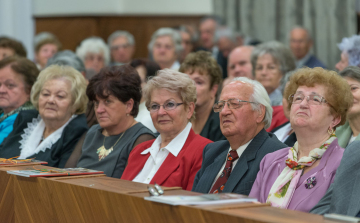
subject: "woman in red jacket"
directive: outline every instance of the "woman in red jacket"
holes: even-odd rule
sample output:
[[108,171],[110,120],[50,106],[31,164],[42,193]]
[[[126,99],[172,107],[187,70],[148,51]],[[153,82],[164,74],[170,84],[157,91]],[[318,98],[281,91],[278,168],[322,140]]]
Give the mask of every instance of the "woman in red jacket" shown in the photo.
[[160,185],[169,187],[178,186],[186,190],[191,190],[196,173],[201,168],[203,148],[211,141],[193,132],[191,122],[195,116],[194,111],[196,100],[196,88],[192,80],[185,74],[168,69],[165,69],[158,72],[157,76],[148,81],[147,85],[144,91],[146,101],[146,105],[149,110],[154,125],[156,129],[160,134],[155,140],[151,140],[143,143],[134,148],[129,157],[127,166],[123,174],[121,179],[150,184],[156,183]]

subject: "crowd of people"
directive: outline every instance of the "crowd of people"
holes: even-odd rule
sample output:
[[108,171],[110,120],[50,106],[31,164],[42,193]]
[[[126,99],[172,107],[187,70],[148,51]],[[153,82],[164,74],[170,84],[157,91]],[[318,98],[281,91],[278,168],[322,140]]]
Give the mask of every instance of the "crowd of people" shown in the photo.
[[327,70],[323,62],[310,52],[313,44],[309,30],[298,25],[289,32],[289,46],[276,41],[261,42],[247,38],[223,25],[220,19],[209,15],[201,20],[198,27],[187,25],[161,28],[154,32],[148,45],[149,58],[134,58],[135,49],[135,37],[127,31],[117,30],[108,37],[107,43],[100,37],[88,37],[81,42],[75,52],[63,49],[60,40],[51,33],[44,32],[37,35],[34,43],[35,61],[30,61],[22,43],[10,37],[0,37],[0,157],[25,159],[34,158],[48,162],[49,167],[82,167],[104,171],[107,176],[142,183],[181,188],[202,193],[218,193],[229,192],[247,195],[275,207],[319,214],[335,213],[359,217],[360,177],[359,173],[360,141],[360,36],[345,37],[338,46],[341,52],[341,60],[335,66],[337,71]]

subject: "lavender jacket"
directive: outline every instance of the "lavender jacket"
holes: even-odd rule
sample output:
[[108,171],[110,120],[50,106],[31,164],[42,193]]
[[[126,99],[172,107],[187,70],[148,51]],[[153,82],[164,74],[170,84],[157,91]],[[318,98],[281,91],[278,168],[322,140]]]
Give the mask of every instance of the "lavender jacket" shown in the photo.
[[[288,209],[309,212],[314,207],[325,194],[330,185],[334,181],[334,177],[343,155],[344,149],[338,145],[338,141],[336,138],[329,146],[327,150],[323,155],[318,166],[301,176],[295,191],[289,204]],[[259,202],[265,203],[267,199],[270,190],[273,184],[282,171],[286,167],[285,161],[287,158],[290,147],[282,149],[275,152],[267,154],[262,160],[260,164],[260,170],[250,192],[249,197],[257,198]],[[308,178],[315,176],[317,183],[312,189],[306,189],[305,185]]]

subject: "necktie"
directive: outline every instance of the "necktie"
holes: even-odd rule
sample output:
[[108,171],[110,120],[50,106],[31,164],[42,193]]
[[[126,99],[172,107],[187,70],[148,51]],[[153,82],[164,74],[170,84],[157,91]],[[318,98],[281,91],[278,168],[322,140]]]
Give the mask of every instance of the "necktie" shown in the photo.
[[224,169],[221,174],[220,176],[215,183],[210,191],[210,193],[214,193],[214,194],[222,192],[229,177],[232,169],[232,162],[239,158],[237,152],[233,150],[231,150],[228,154],[226,163]]

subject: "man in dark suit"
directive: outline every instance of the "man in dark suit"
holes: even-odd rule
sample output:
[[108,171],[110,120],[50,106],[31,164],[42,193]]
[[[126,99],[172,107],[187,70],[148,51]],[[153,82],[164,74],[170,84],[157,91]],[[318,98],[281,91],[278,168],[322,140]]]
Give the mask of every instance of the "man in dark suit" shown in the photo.
[[[195,178],[192,190],[196,192],[208,193],[227,192],[233,192],[248,195],[259,170],[259,164],[263,157],[267,154],[287,146],[282,143],[271,133],[267,133],[264,128],[266,128],[271,124],[272,110],[269,97],[265,89],[259,82],[251,80],[245,77],[238,77],[224,87],[221,93],[219,102],[214,105],[214,111],[219,112],[220,120],[220,128],[223,134],[228,139],[209,144],[204,148],[202,166]],[[224,176],[226,179],[224,183]]]
[[295,57],[296,61],[297,68],[308,67],[310,68],[319,67],[325,68],[325,65],[315,56],[310,53],[310,51],[313,45],[313,42],[309,32],[307,29],[298,26],[298,27],[293,28],[290,33],[290,48]]
[[332,183],[324,197],[320,200],[318,204],[310,211],[311,213],[320,214],[332,213],[345,215],[352,216],[360,217],[360,171],[359,173],[360,165],[360,154],[359,149],[360,145],[360,141],[355,141],[346,148],[341,161],[340,165],[337,169],[334,182]]

